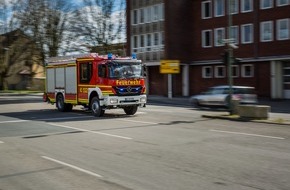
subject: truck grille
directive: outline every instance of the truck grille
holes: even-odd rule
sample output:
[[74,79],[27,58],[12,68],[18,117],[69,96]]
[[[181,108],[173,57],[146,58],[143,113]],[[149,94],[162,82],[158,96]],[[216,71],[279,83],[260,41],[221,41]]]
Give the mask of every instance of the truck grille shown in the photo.
[[114,87],[113,87],[117,94],[117,95],[121,96],[134,95],[140,95],[142,90],[142,86],[116,86]]

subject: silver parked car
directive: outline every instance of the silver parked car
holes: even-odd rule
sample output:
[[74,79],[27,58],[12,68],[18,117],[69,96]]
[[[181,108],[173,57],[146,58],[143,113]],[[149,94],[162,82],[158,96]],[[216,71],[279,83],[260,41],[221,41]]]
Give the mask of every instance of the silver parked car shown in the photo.
[[[229,86],[224,85],[222,86],[216,86],[209,88],[206,92],[200,93],[202,94],[198,95],[191,96],[189,100],[191,104],[195,106],[196,107],[204,106],[206,107],[215,106],[228,107],[229,105]],[[256,104],[258,103],[257,98],[254,87],[244,86],[232,86],[232,97],[233,99],[237,99],[242,104]]]

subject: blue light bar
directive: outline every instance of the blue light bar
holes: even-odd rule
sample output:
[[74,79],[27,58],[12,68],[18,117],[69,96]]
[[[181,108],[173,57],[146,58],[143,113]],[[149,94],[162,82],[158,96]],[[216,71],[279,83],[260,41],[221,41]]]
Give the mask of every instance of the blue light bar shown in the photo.
[[132,59],[137,59],[137,56],[134,52],[132,55]]
[[114,54],[110,53],[108,55],[108,59],[112,59],[113,55]]

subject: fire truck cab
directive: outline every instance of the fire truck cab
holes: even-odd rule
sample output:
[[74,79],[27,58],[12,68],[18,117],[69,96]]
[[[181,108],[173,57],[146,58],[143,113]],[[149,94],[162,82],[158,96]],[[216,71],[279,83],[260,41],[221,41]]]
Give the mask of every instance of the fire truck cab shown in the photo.
[[57,109],[62,112],[71,111],[73,106],[80,105],[84,106],[86,109],[91,110],[93,115],[97,117],[104,115],[106,109],[122,108],[127,115],[134,115],[137,111],[138,107],[145,107],[147,99],[146,94],[144,67],[140,59],[139,61],[134,57],[119,57],[111,55],[111,54],[103,56],[99,55],[96,53],[90,53],[88,54],[84,54],[49,58],[46,67],[46,86],[44,96],[44,100],[52,104],[56,104]]

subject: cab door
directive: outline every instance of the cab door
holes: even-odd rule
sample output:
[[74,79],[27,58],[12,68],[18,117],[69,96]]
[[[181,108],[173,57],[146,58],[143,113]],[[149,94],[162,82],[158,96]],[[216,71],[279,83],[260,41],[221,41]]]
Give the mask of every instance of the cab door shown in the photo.
[[91,83],[93,76],[93,61],[91,60],[84,60],[86,61],[81,61],[77,62],[78,69],[77,73],[78,71],[78,101],[85,104],[89,103],[88,90],[91,86],[92,87]]

